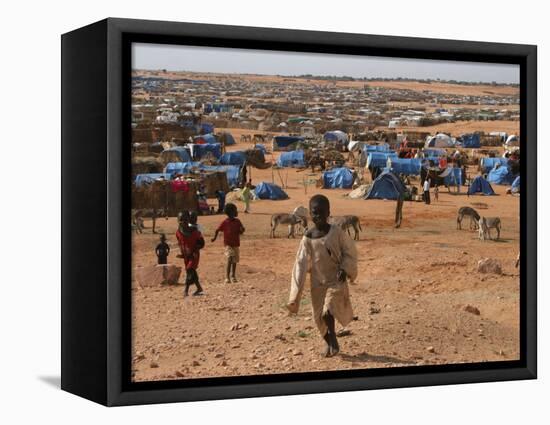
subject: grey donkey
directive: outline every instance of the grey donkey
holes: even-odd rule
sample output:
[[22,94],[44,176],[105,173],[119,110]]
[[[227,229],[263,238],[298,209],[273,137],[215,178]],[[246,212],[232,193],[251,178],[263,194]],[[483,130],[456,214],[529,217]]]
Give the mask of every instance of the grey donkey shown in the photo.
[[339,216],[331,217],[330,222],[335,225],[340,227],[342,230],[347,231],[350,235],[350,228],[353,228],[354,232],[354,240],[359,240],[359,233],[362,229],[360,224],[359,217],[352,215],[346,215],[344,216]]
[[490,229],[496,229],[497,233],[497,241],[500,237],[501,225],[501,221],[499,217],[481,217],[478,222],[479,224],[479,236],[480,240],[492,239],[490,232]]
[[135,226],[136,232],[141,233],[144,228],[144,219],[147,218],[152,220],[152,232],[156,234],[156,219],[163,217],[167,220],[168,216],[165,209],[142,209],[132,210],[132,222]]
[[294,238],[295,234],[295,227],[298,223],[305,229],[307,229],[307,219],[298,215],[294,214],[281,213],[277,213],[272,215],[271,220],[271,228],[270,237],[275,239],[275,230],[279,224],[288,224],[288,238]]
[[461,224],[464,217],[468,216],[470,219],[470,230],[475,230],[478,228],[478,224],[480,217],[476,210],[470,207],[462,207],[458,210],[457,219],[457,229],[461,229]]

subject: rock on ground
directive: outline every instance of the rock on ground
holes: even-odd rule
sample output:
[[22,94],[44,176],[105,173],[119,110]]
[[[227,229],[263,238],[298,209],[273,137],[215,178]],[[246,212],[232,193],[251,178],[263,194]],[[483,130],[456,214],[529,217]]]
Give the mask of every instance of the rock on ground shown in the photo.
[[499,261],[491,258],[484,258],[478,262],[477,271],[480,273],[487,273],[502,274],[502,269],[501,265]]
[[182,267],[170,264],[165,265],[157,265],[141,267],[135,269],[135,278],[138,284],[142,287],[153,287],[165,284],[177,284],[182,271]]

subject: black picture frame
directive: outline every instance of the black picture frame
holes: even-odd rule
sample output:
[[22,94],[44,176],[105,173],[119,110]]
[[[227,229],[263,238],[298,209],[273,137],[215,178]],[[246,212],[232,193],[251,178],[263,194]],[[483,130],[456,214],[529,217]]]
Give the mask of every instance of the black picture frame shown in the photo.
[[[62,389],[105,405],[122,405],[326,392],[528,379],[537,377],[537,215],[536,187],[537,127],[537,46],[526,45],[259,28],[109,18],[63,35],[62,46]],[[127,224],[130,206],[130,46],[131,42],[140,42],[310,52],[520,64],[520,111],[522,190],[520,205],[520,245],[522,262],[520,274],[520,360],[514,361],[325,372],[132,383],[130,379],[130,228]]]

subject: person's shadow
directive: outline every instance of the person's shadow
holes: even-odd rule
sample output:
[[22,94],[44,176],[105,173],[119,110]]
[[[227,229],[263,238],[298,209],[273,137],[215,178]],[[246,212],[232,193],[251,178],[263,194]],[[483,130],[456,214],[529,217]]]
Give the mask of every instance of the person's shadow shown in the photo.
[[58,389],[62,388],[61,387],[61,377],[59,376],[39,376],[38,379],[43,382],[49,385]]

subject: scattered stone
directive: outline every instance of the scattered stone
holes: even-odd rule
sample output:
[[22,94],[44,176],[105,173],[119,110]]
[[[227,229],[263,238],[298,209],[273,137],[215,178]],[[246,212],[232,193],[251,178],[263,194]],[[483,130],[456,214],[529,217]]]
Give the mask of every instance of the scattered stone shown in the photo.
[[292,352],[294,356],[300,356],[304,354],[299,350],[295,350]]
[[477,315],[480,315],[480,311],[478,308],[471,305],[468,305],[464,307],[464,311]]
[[260,362],[261,363],[256,363],[255,366],[255,368],[264,368],[265,366],[264,364]]
[[426,349],[427,351],[431,353],[435,353],[435,350],[433,346],[428,346]]
[[370,307],[369,312],[370,315],[379,314],[380,312],[380,308],[376,307]]
[[182,378],[186,376],[180,371],[176,371],[175,375],[177,376],[175,377],[179,377]]
[[192,363],[192,366],[196,366],[195,367],[200,365],[201,364],[197,361],[195,359]]
[[227,364],[226,360],[222,360],[222,363],[221,361],[220,366],[225,366],[223,367],[227,366]]
[[159,366],[158,362],[154,360],[153,359],[150,363],[150,367],[153,368],[158,368]]
[[480,273],[489,273],[498,274],[498,275],[502,274],[502,269],[501,264],[498,260],[490,258],[485,258],[478,261],[477,271]]
[[216,353],[214,357],[216,358],[220,358],[224,356],[224,354],[222,353]]

